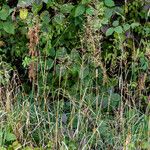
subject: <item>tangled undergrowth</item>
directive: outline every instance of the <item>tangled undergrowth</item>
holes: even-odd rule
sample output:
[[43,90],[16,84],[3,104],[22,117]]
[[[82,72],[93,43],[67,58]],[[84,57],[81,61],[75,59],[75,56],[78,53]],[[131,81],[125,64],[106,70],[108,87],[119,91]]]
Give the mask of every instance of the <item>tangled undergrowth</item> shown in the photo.
[[147,0],[125,0],[120,1],[112,0],[83,0],[77,1],[71,0],[67,1],[63,0],[20,0],[16,1],[12,0],[1,0],[0,5],[0,150],[65,150],[138,150],[148,150],[150,146],[150,51],[150,2]]

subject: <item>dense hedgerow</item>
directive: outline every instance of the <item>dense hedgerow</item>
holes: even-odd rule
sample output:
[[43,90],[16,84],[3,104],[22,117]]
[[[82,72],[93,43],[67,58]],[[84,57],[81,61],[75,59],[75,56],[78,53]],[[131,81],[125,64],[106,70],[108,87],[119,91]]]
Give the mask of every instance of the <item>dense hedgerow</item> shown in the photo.
[[148,149],[150,140],[149,128],[150,84],[149,72],[150,54],[150,46],[149,42],[150,28],[149,18],[150,12],[150,5],[149,1],[137,0],[132,1],[94,0],[69,1],[59,0],[39,0],[35,1],[23,0],[14,1],[12,0],[3,0],[0,4],[0,108],[0,149],[7,149],[11,150],[22,149],[47,149],[51,150],[58,149],[62,150],[109,149]]

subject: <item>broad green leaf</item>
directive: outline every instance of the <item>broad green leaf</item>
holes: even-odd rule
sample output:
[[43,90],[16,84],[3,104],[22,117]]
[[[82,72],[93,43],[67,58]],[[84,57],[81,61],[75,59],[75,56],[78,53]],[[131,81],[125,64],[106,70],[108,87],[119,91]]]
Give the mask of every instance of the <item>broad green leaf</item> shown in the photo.
[[34,4],[38,5],[41,5],[43,1],[44,2],[46,3],[48,0],[18,0],[18,2],[17,7],[26,8],[24,7],[33,6]]
[[112,17],[114,10],[110,8],[106,8],[108,9],[105,9],[104,16],[106,19],[110,19]]
[[22,19],[26,19],[28,15],[28,9],[22,8],[24,9],[20,9],[20,18]]
[[86,14],[90,15],[90,16],[94,15],[94,8],[90,7],[86,9]]
[[110,98],[111,98],[111,102],[110,103],[112,107],[116,107],[119,103],[121,99],[121,96],[119,94],[115,93],[113,93]]
[[[0,145],[2,145],[3,141],[3,133],[4,135],[3,130],[0,130]],[[0,72],[0,79],[3,80],[3,76],[1,79],[1,70]],[[0,83],[2,83],[1,81]]]
[[59,58],[65,58],[67,54],[67,52],[66,48],[62,47],[63,48],[59,48],[56,52],[56,57]]
[[103,18],[101,21],[101,23],[105,25],[108,24],[109,20],[107,18]]
[[75,17],[77,17],[83,14],[84,14],[85,10],[85,6],[84,5],[80,5],[76,7],[78,8],[75,9]]
[[0,21],[0,29],[3,29],[3,21]]
[[78,51],[73,49],[70,54],[69,57],[70,55],[71,60],[77,61],[80,60],[80,55]]
[[17,6],[22,8],[32,5],[33,1],[34,0],[18,0],[18,2]]
[[24,148],[22,149],[24,150],[33,150],[33,148],[28,146]]
[[24,67],[24,68],[28,66],[29,66],[29,65],[31,62],[31,58],[26,56],[23,61],[22,64]]
[[114,21],[112,25],[115,27],[119,25],[119,21],[117,20],[115,21]]
[[50,22],[50,15],[48,11],[43,11],[40,16],[41,20],[45,23],[43,24],[46,24]]
[[37,4],[36,3],[32,4],[32,11],[36,16],[40,10],[41,10],[43,6],[41,2],[41,4]]
[[6,32],[10,34],[14,34],[15,32],[15,27],[13,23],[11,22],[4,22],[3,24],[3,28]]
[[83,79],[89,75],[90,73],[89,67],[88,66],[86,67],[81,67],[80,70],[79,75],[80,79]]
[[110,27],[112,28],[109,28],[106,32],[106,36],[109,36],[113,34],[114,30],[114,28]]
[[14,134],[10,133],[6,133],[6,141],[10,142],[11,141],[15,141],[16,140],[16,136]]
[[69,4],[65,4],[61,6],[60,11],[63,13],[70,13],[71,11],[74,7],[73,5],[68,3]]
[[0,147],[0,150],[8,150],[6,148],[2,147]]
[[112,0],[105,0],[104,2],[106,6],[110,7],[114,7],[115,5],[114,1]]
[[49,58],[46,62],[46,69],[50,69],[49,70],[53,67],[53,61],[54,63],[53,59],[51,59]]
[[0,19],[2,20],[6,20],[9,15],[9,8],[10,10],[9,6],[5,5],[4,5],[0,11]]
[[118,26],[114,28],[114,31],[119,34],[122,33],[123,33],[123,28],[120,26]]
[[91,2],[93,0],[82,0],[81,4],[82,3],[83,4],[87,4]]
[[125,31],[126,31],[130,29],[130,25],[127,23],[123,25],[124,32]]
[[17,150],[21,148],[22,147],[20,143],[18,141],[14,141],[16,142],[13,142],[12,146],[14,150]]
[[43,3],[44,1],[47,5],[48,1],[49,0],[43,0]]
[[140,148],[144,149],[148,149],[147,150],[150,148],[150,143],[146,141],[142,143],[142,147]]
[[140,24],[137,22],[131,24],[132,29],[134,29],[134,28],[139,26]]
[[54,16],[53,21],[56,23],[61,25],[63,23],[65,16],[62,14],[58,14]]

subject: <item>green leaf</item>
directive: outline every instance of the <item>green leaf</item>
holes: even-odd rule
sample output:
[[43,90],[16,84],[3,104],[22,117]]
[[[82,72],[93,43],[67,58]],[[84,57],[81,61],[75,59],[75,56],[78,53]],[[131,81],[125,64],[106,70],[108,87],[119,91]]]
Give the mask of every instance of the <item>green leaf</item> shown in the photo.
[[2,147],[0,147],[0,150],[8,150],[6,148]]
[[123,27],[124,31],[126,31],[130,29],[130,25],[127,23],[128,24],[124,24]]
[[91,2],[91,0],[82,0],[81,4],[82,3],[83,4],[87,4]]
[[115,27],[119,25],[119,21],[117,20],[115,21],[114,21],[112,25]]
[[44,1],[47,5],[48,1],[49,0],[43,0],[43,3]]
[[113,34],[114,30],[114,28],[112,27],[110,28],[106,31],[106,36],[109,36]]
[[140,24],[137,22],[131,24],[132,29],[134,29],[134,28],[139,26]]
[[88,66],[86,67],[80,68],[80,71],[79,76],[81,80],[82,78],[82,80],[90,74],[90,71]]
[[114,31],[119,34],[122,33],[123,33],[123,28],[120,26],[118,26],[114,28]]
[[86,14],[90,15],[91,17],[94,13],[94,8],[90,7],[86,9]]
[[111,105],[112,107],[116,107],[119,103],[121,99],[121,96],[120,95],[116,93],[112,93],[111,98],[110,96],[111,100]]
[[142,143],[142,147],[140,148],[145,149],[149,149],[150,145],[150,143],[146,141]]
[[80,55],[78,51],[73,49],[70,54],[69,57],[70,55],[71,60],[78,61],[80,60]]
[[76,7],[78,8],[75,9],[75,17],[77,17],[83,14],[84,14],[85,10],[85,6],[84,5],[80,5]]
[[28,146],[24,148],[22,149],[24,150],[33,150],[33,148]]
[[[2,145],[3,141],[3,132],[4,131],[0,130],[0,145]],[[1,83],[1,82],[0,81],[0,83]]]
[[53,66],[54,61],[52,61],[54,60],[49,58],[46,62],[47,66],[46,64],[46,69],[50,70]]
[[15,141],[16,140],[16,136],[14,134],[10,133],[6,133],[6,141],[11,142],[11,141]]
[[29,65],[31,62],[31,58],[26,56],[23,61],[22,64],[24,67],[25,69],[28,65],[29,67]]
[[38,4],[34,3],[33,5],[32,3],[32,13],[33,11],[34,15],[37,15],[40,10],[42,9],[43,5],[42,4]]
[[14,150],[17,150],[21,148],[22,147],[20,143],[18,141],[14,141],[16,142],[13,142],[12,146]]
[[72,4],[65,4],[61,6],[60,11],[63,13],[70,13],[71,11],[74,7]]
[[56,23],[61,25],[63,23],[65,16],[62,14],[57,14],[56,16],[55,14],[53,21]]
[[0,29],[3,29],[3,21],[0,21]]
[[2,10],[0,10],[0,19],[2,20],[6,20],[9,15],[9,8],[10,10],[9,6],[5,5],[2,7]]
[[50,15],[48,11],[43,11],[40,16],[41,20],[45,23],[49,23],[50,21]]
[[67,56],[67,52],[66,48],[62,47],[63,48],[59,48],[56,53],[56,58],[59,58],[57,59],[61,58],[65,58]]
[[[18,0],[18,2],[17,7],[21,7],[22,8],[30,6],[34,3],[34,0]],[[42,1],[41,0],[41,2],[42,2]]]
[[114,12],[114,10],[109,8],[107,8],[106,10],[105,8],[104,16],[105,18],[110,19],[112,16]]
[[106,6],[110,7],[114,7],[115,5],[114,1],[112,0],[105,0],[104,2]]
[[10,34],[14,34],[15,32],[15,27],[13,23],[11,22],[4,22],[3,24],[3,28],[6,32]]
[[103,18],[101,21],[102,24],[104,25],[108,24],[109,20],[107,18]]

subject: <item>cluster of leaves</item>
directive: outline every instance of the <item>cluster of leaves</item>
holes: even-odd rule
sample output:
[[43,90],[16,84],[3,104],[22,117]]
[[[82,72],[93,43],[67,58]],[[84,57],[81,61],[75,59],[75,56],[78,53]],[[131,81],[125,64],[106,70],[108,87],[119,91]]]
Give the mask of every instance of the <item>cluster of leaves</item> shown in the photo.
[[[110,113],[111,120],[116,111],[120,110],[120,105],[127,97],[131,97],[127,103],[134,103],[131,96],[135,97],[135,101],[140,103],[140,110],[145,111],[146,107],[149,102],[147,100],[150,90],[148,85],[150,84],[149,71],[150,48],[149,41],[150,30],[149,15],[149,2],[144,2],[140,0],[131,1],[121,6],[117,6],[113,0],[86,0],[65,2],[62,0],[19,0],[16,6],[11,6],[9,1],[3,1],[0,6],[0,66],[0,88],[3,87],[10,81],[13,70],[17,71],[19,75],[22,87],[18,99],[23,95],[23,98],[29,99],[32,105],[37,100],[42,109],[48,109],[52,103],[63,100],[65,108],[63,108],[65,113],[71,115],[70,109],[75,106],[69,106],[68,101],[73,100],[78,109],[82,109],[87,105],[89,110],[97,110],[94,115],[99,112],[99,106],[100,104],[102,113]],[[5,137],[0,145],[9,145],[10,149],[16,149],[21,146],[14,135],[9,130],[6,132],[0,130],[0,138]],[[102,130],[98,131],[101,135],[103,140],[109,145],[113,145],[113,141],[110,137],[114,133],[110,126],[108,117],[101,125]],[[69,141],[69,136],[65,136],[63,142],[68,144],[70,149],[76,149],[77,146],[75,141]],[[40,141],[40,137],[37,136],[38,132],[33,138],[36,144]],[[77,128],[78,123],[74,116],[73,121],[73,128]],[[33,35],[28,33],[35,27],[39,27],[39,31],[34,30]],[[36,44],[30,42],[36,39],[38,39]],[[37,77],[30,79],[31,74]],[[35,116],[30,120],[34,123]],[[34,44],[34,50],[29,46]],[[130,147],[136,147],[132,142]],[[107,130],[112,131],[105,135]],[[141,98],[145,100],[141,104]],[[90,126],[88,130],[94,130]],[[135,95],[131,95],[134,90]]]

